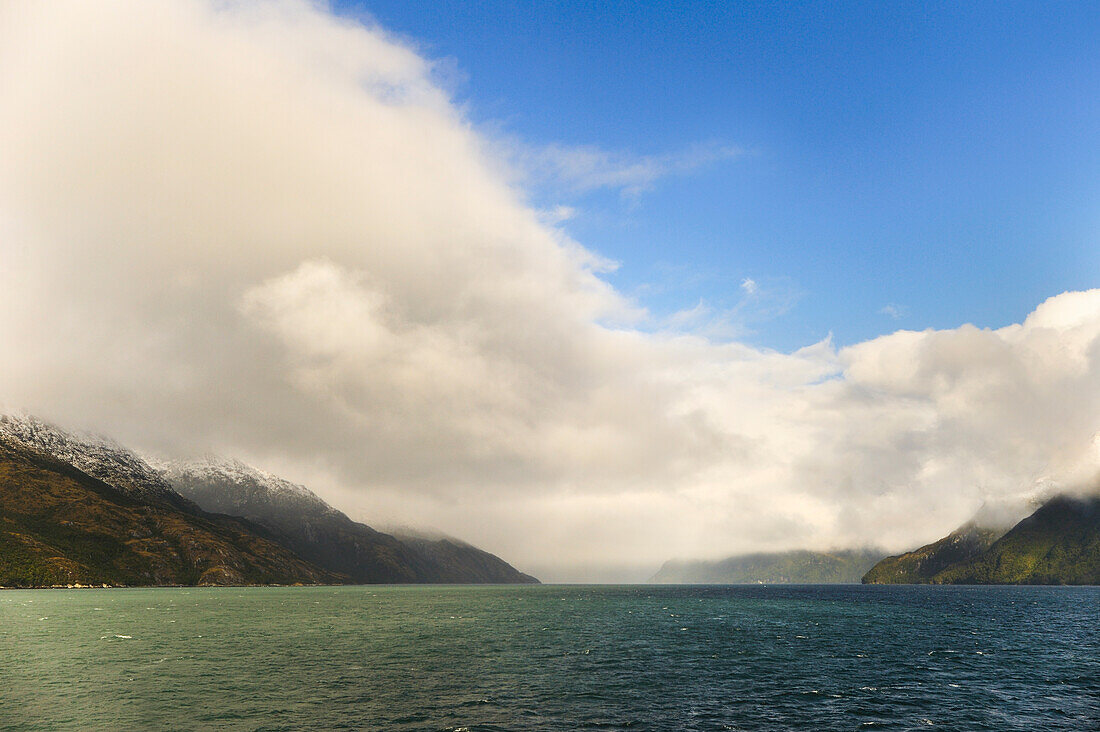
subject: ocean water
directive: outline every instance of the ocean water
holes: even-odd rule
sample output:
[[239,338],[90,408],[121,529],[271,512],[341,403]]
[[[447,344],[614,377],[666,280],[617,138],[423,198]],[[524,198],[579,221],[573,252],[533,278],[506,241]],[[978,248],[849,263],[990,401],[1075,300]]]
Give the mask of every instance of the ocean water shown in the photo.
[[1100,588],[808,586],[794,587],[654,587],[650,586],[412,587],[353,587],[0,591],[0,729],[11,730],[621,730],[1100,730]]

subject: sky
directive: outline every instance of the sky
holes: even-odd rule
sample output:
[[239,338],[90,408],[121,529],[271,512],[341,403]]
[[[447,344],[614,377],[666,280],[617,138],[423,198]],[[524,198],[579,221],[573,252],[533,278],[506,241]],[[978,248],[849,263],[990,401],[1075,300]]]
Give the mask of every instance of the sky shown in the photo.
[[[577,3],[444,2],[421,4],[400,1],[339,4],[341,13],[367,15],[444,63],[447,77],[471,118],[534,144],[596,149],[628,159],[682,155],[709,146],[742,153],[653,181],[640,195],[619,196],[621,188],[538,191],[535,201],[577,209],[565,228],[579,241],[621,264],[609,281],[660,315],[689,310],[701,302],[716,312],[729,311],[736,335],[756,345],[789,350],[832,336],[844,345],[897,329],[949,328],[968,322],[991,328],[1017,322],[1050,293],[1093,287],[1100,262],[1095,239],[1100,209],[1100,45],[1100,12],[1094,3],[796,3]],[[741,282],[755,281],[767,303],[746,302]]]
[[105,2],[9,3],[0,8],[0,406],[97,431],[161,458],[218,452],[303,483],[359,521],[440,529],[482,546],[547,581],[642,581],[669,558],[716,558],[739,552],[874,545],[896,551],[940,538],[986,504],[1012,504],[1061,490],[1095,490],[1100,474],[1100,297],[1097,247],[1098,11],[1083,5],[772,5],[670,10],[663,4],[316,4],[291,0],[109,0]]

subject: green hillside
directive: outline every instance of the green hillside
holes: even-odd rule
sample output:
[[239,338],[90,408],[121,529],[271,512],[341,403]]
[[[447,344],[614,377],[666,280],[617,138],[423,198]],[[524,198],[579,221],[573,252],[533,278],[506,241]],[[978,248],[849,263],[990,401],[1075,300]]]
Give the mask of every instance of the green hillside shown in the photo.
[[1029,517],[1023,520],[980,555],[948,568],[936,575],[935,582],[955,584],[1100,584],[1100,496],[1083,499],[1060,496],[1049,501]]
[[758,553],[734,556],[718,561],[668,561],[649,582],[669,584],[812,584],[858,583],[863,574],[884,555],[880,550],[848,550],[828,552],[798,550],[778,553]]
[[1006,532],[967,525],[943,539],[909,553],[884,559],[864,576],[863,582],[881,584],[1100,584],[1100,497],[1077,498],[1058,495]]
[[887,557],[874,566],[863,576],[862,581],[867,584],[930,584],[939,573],[951,566],[977,556],[987,549],[1004,533],[1004,529],[993,529],[980,527],[973,523],[968,523],[940,540],[900,555]]

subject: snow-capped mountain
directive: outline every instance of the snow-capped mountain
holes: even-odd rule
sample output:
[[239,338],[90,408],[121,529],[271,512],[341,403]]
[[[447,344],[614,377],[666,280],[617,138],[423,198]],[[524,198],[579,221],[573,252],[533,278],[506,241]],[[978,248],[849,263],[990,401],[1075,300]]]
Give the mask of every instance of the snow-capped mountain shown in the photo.
[[302,559],[260,527],[236,517],[207,513],[175,492],[153,468],[133,452],[106,438],[68,433],[33,417],[0,417],[0,586],[34,587],[62,585],[206,585],[332,583],[349,581],[346,576],[328,572]]
[[[136,521],[161,509],[175,512],[170,526],[202,526],[203,541],[188,543],[187,554],[232,536],[232,541],[255,547],[281,569],[255,574],[272,578],[307,578],[311,581],[347,581],[371,583],[408,583],[535,582],[495,556],[457,540],[395,537],[352,520],[306,488],[236,460],[211,457],[191,461],[167,463],[146,459],[107,437],[67,431],[30,415],[1,415],[0,420],[0,447],[14,451],[9,458],[27,461],[37,454],[54,471],[60,463],[80,471],[72,480],[105,484],[116,490],[116,499],[132,499],[138,503],[122,507],[105,504],[94,517],[91,506],[104,497],[71,489],[67,495],[80,499],[57,497],[58,504],[86,523],[90,532],[113,511]],[[226,582],[248,581],[252,559],[245,557],[222,579]],[[155,584],[192,576],[163,572],[150,574],[144,581]],[[130,543],[154,530],[144,527],[127,530]],[[224,544],[215,550],[218,556],[232,552]],[[7,488],[25,490],[29,487],[14,483]],[[65,526],[77,525],[71,518]]]
[[191,507],[151,465],[137,454],[106,437],[87,433],[68,432],[31,415],[0,415],[0,441],[48,455],[68,464],[134,498],[145,501],[166,502],[179,507]]
[[376,583],[396,582],[407,583],[439,582],[460,583],[486,582],[499,583],[532,582],[536,580],[519,572],[496,556],[454,539],[392,536],[355,521],[332,507],[306,488],[236,460],[208,457],[201,460],[169,463],[160,466],[163,475],[179,493],[207,511],[237,515],[264,526],[301,556],[330,571],[347,575],[357,582]]
[[306,487],[299,485],[235,459],[208,455],[198,459],[153,463],[159,471],[161,480],[165,481],[175,490],[208,511],[249,517],[276,515],[288,510],[302,516],[329,516],[342,515]]

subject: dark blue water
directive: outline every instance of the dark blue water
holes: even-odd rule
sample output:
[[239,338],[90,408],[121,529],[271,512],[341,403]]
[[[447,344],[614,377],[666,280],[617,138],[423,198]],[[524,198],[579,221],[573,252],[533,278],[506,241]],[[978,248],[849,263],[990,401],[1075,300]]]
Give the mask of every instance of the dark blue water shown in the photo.
[[541,587],[389,587],[8,591],[0,593],[0,729],[27,730],[290,730],[365,729],[392,730],[908,730],[1100,730],[1100,592],[1099,588],[832,587]]

